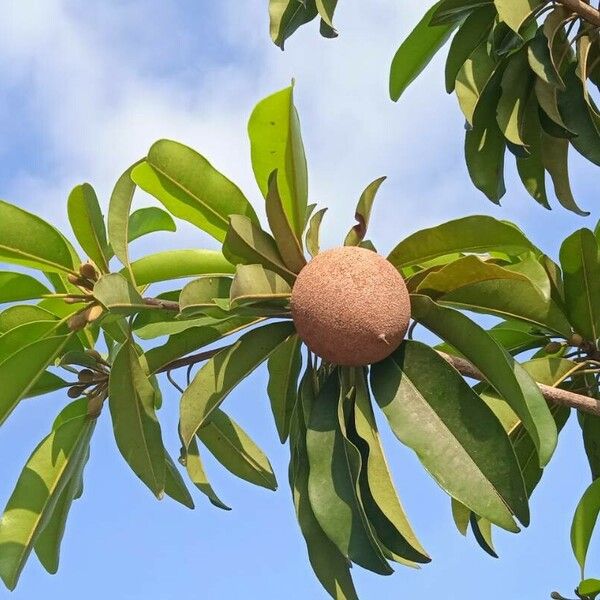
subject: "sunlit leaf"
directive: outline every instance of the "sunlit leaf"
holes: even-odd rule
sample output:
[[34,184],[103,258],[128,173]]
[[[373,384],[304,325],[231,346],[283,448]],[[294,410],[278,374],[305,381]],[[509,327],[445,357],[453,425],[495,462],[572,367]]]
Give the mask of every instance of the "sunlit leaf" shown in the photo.
[[0,272],[0,304],[5,303],[16,302],[40,298],[42,295],[51,293],[48,289],[36,279],[28,275],[10,271]]
[[573,519],[571,529],[571,543],[574,555],[581,569],[581,577],[584,577],[585,568],[588,551],[591,540],[600,511],[600,479],[596,479],[585,491],[577,506]]
[[170,214],[163,210],[156,207],[149,207],[136,210],[129,216],[128,241],[131,242],[148,234],[160,231],[172,232],[176,232],[176,225]]
[[365,238],[370,218],[372,208],[377,192],[387,177],[381,177],[372,182],[362,193],[355,211],[355,216],[357,223],[350,231],[345,238],[344,245],[349,246],[355,246],[360,244]]

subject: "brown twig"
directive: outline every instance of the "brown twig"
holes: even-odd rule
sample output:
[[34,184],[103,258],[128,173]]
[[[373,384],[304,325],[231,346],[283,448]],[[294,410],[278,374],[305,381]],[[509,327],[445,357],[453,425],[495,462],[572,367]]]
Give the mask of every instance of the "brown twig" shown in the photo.
[[[537,383],[545,399],[549,402],[574,408],[583,412],[600,416],[600,401],[590,397],[565,390]],[[443,352],[438,352],[447,362],[463,375],[480,381],[484,381],[485,377],[475,366],[466,359],[450,355]]]
[[597,27],[600,27],[600,11],[582,0],[557,0],[558,3],[561,4],[584,20]]
[[175,369],[187,366],[192,366],[200,362],[210,359],[222,350],[229,348],[229,346],[225,346],[188,356],[171,362],[156,371],[156,373],[161,373],[168,372]]
[[158,298],[144,298],[143,300],[146,305],[171,311],[178,312],[180,311],[180,306],[178,302],[170,301]]

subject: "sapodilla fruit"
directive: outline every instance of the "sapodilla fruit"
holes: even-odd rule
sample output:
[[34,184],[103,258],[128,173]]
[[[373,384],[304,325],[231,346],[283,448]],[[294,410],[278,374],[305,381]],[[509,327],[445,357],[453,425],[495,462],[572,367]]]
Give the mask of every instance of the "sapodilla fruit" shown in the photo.
[[387,259],[368,249],[352,246],[332,249],[319,254],[301,270],[293,287],[291,298],[291,310],[296,329],[300,337],[312,352],[330,363],[346,366],[365,366],[382,360],[396,350],[406,335],[410,318],[410,302],[408,290],[401,275]]

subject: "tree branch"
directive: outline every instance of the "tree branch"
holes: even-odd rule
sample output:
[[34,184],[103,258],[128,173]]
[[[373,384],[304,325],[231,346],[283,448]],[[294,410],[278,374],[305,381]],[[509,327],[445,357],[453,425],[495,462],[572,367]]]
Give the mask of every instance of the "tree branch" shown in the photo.
[[558,3],[561,4],[586,21],[595,26],[600,27],[600,11],[582,0],[557,0]]
[[[553,387],[538,383],[538,385],[545,399],[550,403],[567,406],[596,416],[600,416],[600,401],[593,398],[558,388]],[[438,352],[447,362],[463,375],[483,382],[485,378],[477,368],[466,359],[450,355],[443,352]]]
[[231,346],[224,346],[185,357],[171,362],[156,371],[156,373],[164,373],[179,368],[187,366],[191,366],[209,359],[216,355],[217,353],[230,347]]

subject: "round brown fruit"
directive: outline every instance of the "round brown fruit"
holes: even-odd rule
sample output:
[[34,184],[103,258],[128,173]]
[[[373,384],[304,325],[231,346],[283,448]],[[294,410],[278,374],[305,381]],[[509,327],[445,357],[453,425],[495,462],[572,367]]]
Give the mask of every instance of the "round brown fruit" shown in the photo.
[[405,337],[410,319],[410,297],[403,278],[389,261],[373,251],[358,247],[342,247],[326,251],[318,255],[301,270],[292,289],[291,302],[292,316],[299,336],[313,353],[330,363],[346,366],[363,366],[381,361],[395,351]]

